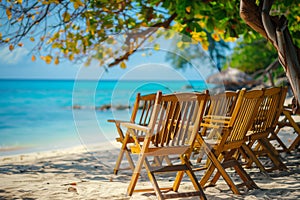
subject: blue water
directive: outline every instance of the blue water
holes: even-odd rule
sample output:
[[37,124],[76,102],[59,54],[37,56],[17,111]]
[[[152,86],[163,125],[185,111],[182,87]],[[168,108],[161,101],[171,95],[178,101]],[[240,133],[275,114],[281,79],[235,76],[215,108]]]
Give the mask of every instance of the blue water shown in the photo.
[[[132,105],[137,92],[144,94],[152,93],[160,90],[165,93],[184,91],[202,91],[207,88],[206,84],[202,81],[94,81],[52,80],[0,80],[0,155],[16,154],[62,148],[80,145],[86,145],[99,143],[113,140],[117,135],[114,125],[107,122],[107,119],[115,118],[122,119],[129,119],[131,111],[130,109],[116,110],[114,106],[122,105],[125,106]],[[106,104],[112,104],[114,109],[104,110],[99,110],[99,107]]]

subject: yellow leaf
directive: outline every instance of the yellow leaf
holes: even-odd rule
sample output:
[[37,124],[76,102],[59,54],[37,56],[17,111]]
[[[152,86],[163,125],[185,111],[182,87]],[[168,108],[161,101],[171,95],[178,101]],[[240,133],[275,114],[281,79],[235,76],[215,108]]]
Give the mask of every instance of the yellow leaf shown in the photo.
[[218,42],[219,40],[220,42],[220,36],[219,38],[218,34],[214,33],[211,35],[214,40]]
[[120,64],[120,66],[123,70],[124,69],[127,67],[124,61],[123,60]]
[[33,21],[35,18],[35,16],[33,15],[31,17]]
[[10,38],[7,38],[3,41],[6,43],[8,43],[10,40]]
[[183,46],[183,42],[181,41],[180,40],[177,44],[177,47],[180,48]]
[[50,64],[52,60],[52,56],[51,55],[47,55],[45,58],[45,62],[48,64]]
[[79,8],[79,4],[75,2],[73,3],[74,9],[78,9]]
[[0,33],[0,40],[2,40],[2,33]]
[[190,13],[191,9],[191,6],[187,6],[189,7],[186,7],[186,12],[189,13]]
[[53,43],[52,46],[52,48],[61,48],[62,46],[62,44],[60,43]]
[[73,2],[73,5],[75,9],[77,9],[82,6],[84,6],[84,2],[83,4],[80,0],[75,0],[77,1]]
[[60,58],[56,57],[54,63],[56,65],[60,64],[59,63],[59,59]]
[[154,46],[154,50],[158,51],[160,49],[160,45],[159,44],[155,44]]
[[9,50],[12,51],[13,51],[14,47],[11,43],[9,46]]
[[141,25],[141,26],[146,27],[148,26],[146,22],[142,22]]
[[203,21],[199,21],[198,23],[202,29],[203,28],[205,27],[205,23]]
[[227,42],[235,42],[237,38],[231,37],[227,37],[229,38],[225,38],[224,41]]
[[35,38],[34,37],[30,37],[30,39],[33,43],[35,40]]
[[21,47],[23,46],[23,43],[18,43],[18,46]]
[[19,22],[23,20],[24,16],[23,14],[22,16],[18,18],[18,20]]
[[69,13],[67,12],[66,12],[62,14],[63,20],[65,22],[69,22],[71,17]]
[[74,60],[74,55],[72,54],[69,55],[69,60],[72,61]]
[[148,40],[150,42],[152,42],[154,39],[153,35],[152,37],[151,35]]
[[10,9],[8,7],[6,10],[6,14],[8,18],[9,21],[12,17],[12,14]]
[[203,15],[197,14],[193,17],[199,19],[203,19],[205,17]]
[[207,51],[208,49],[208,44],[204,43],[202,43],[202,46],[203,50]]
[[17,0],[17,3],[22,4],[22,0]]
[[32,54],[31,60],[34,61],[36,60],[36,57],[33,55]]

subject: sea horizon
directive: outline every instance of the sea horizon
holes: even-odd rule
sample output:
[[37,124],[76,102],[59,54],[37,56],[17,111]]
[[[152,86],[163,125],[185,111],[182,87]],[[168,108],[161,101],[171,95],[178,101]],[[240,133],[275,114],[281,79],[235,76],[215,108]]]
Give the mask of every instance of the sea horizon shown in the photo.
[[[164,93],[168,93],[182,91],[202,91],[208,87],[203,80],[189,80],[185,81],[175,80],[84,80],[78,80],[34,79],[0,79],[0,156],[59,149],[82,145],[88,146],[114,140],[117,135],[114,125],[107,123],[107,119],[111,119],[116,118],[125,120],[130,118],[131,108],[137,92],[144,94],[153,93],[160,90]],[[111,109],[99,109],[108,104],[112,105]]]

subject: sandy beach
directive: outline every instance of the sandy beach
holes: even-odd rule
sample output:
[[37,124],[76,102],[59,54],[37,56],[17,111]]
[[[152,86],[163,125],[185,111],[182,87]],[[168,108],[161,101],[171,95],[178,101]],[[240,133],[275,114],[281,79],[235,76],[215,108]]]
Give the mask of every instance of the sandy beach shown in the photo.
[[[113,175],[114,164],[118,153],[119,144],[115,142],[109,142],[104,144],[100,144],[93,149],[88,151],[84,146],[62,150],[1,157],[0,158],[0,199],[105,199],[156,199],[156,197],[143,194],[144,193],[136,193],[131,197],[126,196],[126,191],[131,175],[131,170],[126,170],[120,171],[118,175]],[[243,191],[243,195],[234,195],[229,189],[223,180],[219,181],[215,187],[205,188],[204,191],[208,199],[262,199],[300,199],[300,155],[298,151],[293,151],[292,154],[281,153],[284,163],[288,166],[288,170],[284,171],[277,170],[266,174],[260,173],[257,168],[247,169],[250,175],[261,189]],[[294,137],[292,128],[285,128],[279,133],[286,138]],[[146,174],[142,174],[138,186],[142,186],[149,185]],[[186,178],[182,183],[181,190],[193,188]],[[171,183],[172,177],[160,177],[163,186]],[[197,172],[199,180],[203,172]]]

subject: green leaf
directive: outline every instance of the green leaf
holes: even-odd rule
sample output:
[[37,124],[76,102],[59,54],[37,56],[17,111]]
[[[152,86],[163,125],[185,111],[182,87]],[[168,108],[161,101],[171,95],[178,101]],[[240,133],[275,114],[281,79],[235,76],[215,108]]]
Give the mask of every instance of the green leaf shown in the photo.
[[160,51],[160,45],[158,44],[154,44],[154,50],[158,51],[159,49]]

